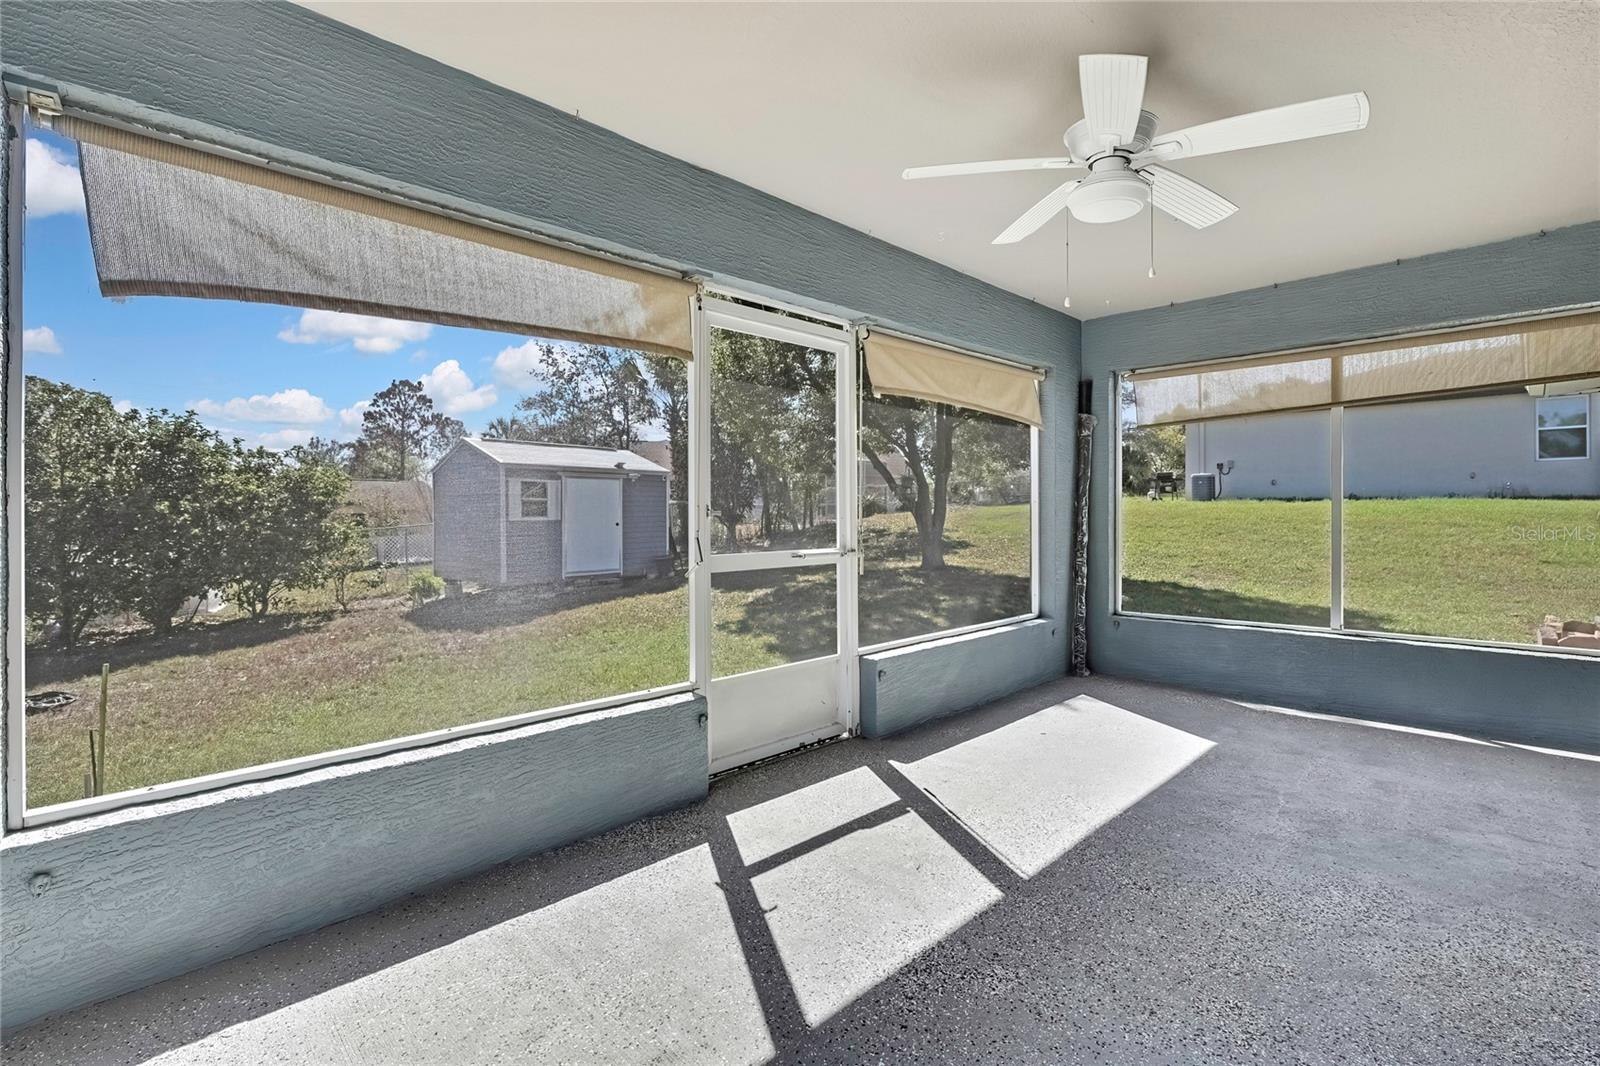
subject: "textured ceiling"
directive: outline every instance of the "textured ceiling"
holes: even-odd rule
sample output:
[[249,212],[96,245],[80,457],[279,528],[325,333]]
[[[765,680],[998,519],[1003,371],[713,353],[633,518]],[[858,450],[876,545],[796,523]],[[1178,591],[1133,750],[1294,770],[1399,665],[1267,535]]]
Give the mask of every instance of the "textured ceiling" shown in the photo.
[[1166,129],[1343,92],[1366,90],[1373,104],[1370,126],[1359,133],[1189,161],[1175,167],[1240,204],[1237,215],[1203,232],[1157,216],[1157,279],[1148,279],[1146,216],[1103,227],[1072,223],[1072,314],[1087,317],[1182,301],[1600,219],[1600,4],[880,4],[617,5],[315,2],[317,11],[1053,307],[1064,293],[1065,214],[1020,245],[992,247],[992,237],[1062,178],[1043,172],[904,183],[898,174],[905,165],[1061,153],[1061,134],[1080,114],[1075,56],[1092,52],[1131,52],[1151,57],[1146,103]]

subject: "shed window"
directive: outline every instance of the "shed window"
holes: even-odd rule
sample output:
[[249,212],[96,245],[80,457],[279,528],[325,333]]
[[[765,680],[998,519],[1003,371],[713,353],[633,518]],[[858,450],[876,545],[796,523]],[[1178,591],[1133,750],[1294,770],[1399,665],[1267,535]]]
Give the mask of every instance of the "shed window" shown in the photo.
[[1537,458],[1541,460],[1582,459],[1589,456],[1589,399],[1587,395],[1544,397],[1537,399],[1536,414]]
[[559,503],[560,499],[559,482],[542,480],[522,480],[518,482],[515,517],[524,520],[550,519],[559,518]]

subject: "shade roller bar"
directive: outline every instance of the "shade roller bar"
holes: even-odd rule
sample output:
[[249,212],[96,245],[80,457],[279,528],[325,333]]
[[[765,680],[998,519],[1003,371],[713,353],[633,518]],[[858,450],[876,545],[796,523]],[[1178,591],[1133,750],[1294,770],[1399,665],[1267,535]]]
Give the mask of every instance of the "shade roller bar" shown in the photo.
[[255,301],[390,317],[634,348],[687,359],[692,355],[690,301],[696,286],[685,280],[220,155],[72,117],[57,118],[56,131],[78,140],[93,252],[102,292],[108,296],[164,295]]
[[876,331],[867,332],[863,344],[872,391],[877,396],[894,395],[959,406],[1018,421],[1036,427],[1043,426],[1038,387],[1044,373]]
[[1517,387],[1600,376],[1600,313],[1588,312],[1543,320],[1463,330],[1400,341],[1372,342],[1288,355],[1241,359],[1131,374],[1137,425],[1165,425],[1270,412],[1406,400],[1473,390]]

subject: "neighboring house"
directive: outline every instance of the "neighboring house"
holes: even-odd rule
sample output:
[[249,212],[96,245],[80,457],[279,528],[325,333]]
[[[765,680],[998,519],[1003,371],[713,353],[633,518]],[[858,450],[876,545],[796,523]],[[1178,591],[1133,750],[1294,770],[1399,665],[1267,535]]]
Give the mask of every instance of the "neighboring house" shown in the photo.
[[[1547,388],[1401,404],[1349,407],[1344,412],[1344,484],[1347,497],[1497,496],[1542,497],[1600,497],[1600,451],[1594,438],[1600,423],[1600,402],[1593,391],[1598,383],[1584,382],[1588,393],[1536,395]],[[1217,475],[1219,463],[1227,472],[1219,479],[1222,498],[1324,498],[1329,495],[1330,424],[1327,412],[1313,411],[1248,416],[1186,426],[1186,486],[1194,497],[1194,474]]]
[[635,454],[655,464],[663,469],[670,475],[674,468],[671,445],[669,441],[664,440],[636,441],[630,450]]
[[369,528],[395,526],[426,525],[433,521],[432,489],[426,480],[415,479],[399,481],[355,479],[350,482],[350,489],[342,508],[346,513],[363,518]]
[[509,585],[557,582],[567,578],[596,575],[634,576],[657,572],[668,565],[668,470],[629,451],[527,441],[463,438],[433,467],[434,571],[448,581]]

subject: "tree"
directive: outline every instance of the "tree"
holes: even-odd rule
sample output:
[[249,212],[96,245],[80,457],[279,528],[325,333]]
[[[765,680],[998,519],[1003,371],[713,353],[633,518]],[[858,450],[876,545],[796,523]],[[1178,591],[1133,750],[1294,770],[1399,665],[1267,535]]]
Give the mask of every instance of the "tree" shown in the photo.
[[361,440],[357,442],[355,458],[365,467],[378,466],[380,456],[387,456],[386,469],[390,480],[405,480],[416,472],[427,457],[440,451],[440,442],[448,438],[451,444],[464,431],[461,422],[439,414],[419,382],[397,378],[390,385],[375,395],[363,414],[363,431]]
[[29,617],[40,625],[55,623],[57,640],[66,647],[74,646],[90,620],[114,606],[120,562],[116,533],[120,527],[119,500],[130,476],[128,468],[136,437],[137,415],[117,413],[108,396],[31,376],[26,379],[25,426],[28,459],[25,465],[25,524],[28,547],[25,575],[25,594]]
[[[945,566],[943,536],[948,509],[950,480],[954,459],[957,427],[976,413],[946,404],[891,397],[877,399],[863,405],[861,445],[863,453],[905,510],[911,512],[918,534],[922,570],[936,570]],[[896,477],[884,457],[891,452],[898,452],[905,460],[905,471]]]
[[526,438],[627,450],[640,440],[640,431],[659,417],[660,411],[653,380],[641,364],[641,353],[597,345],[555,347],[546,343],[539,350],[537,375],[545,382],[542,390],[518,401],[516,425]]
[[1133,420],[1135,397],[1132,381],[1124,380],[1122,384],[1121,407],[1123,423],[1122,474],[1122,492],[1129,494],[1143,494],[1150,491],[1156,472],[1183,472],[1186,467],[1186,434],[1182,425],[1138,426]]
[[[328,556],[327,577],[330,582],[335,601],[344,612],[350,609],[350,580],[355,574],[374,569],[377,565],[371,543],[366,534],[366,523],[359,518],[335,519],[331,549]],[[380,582],[378,578],[369,576],[368,587],[375,587]]]
[[289,457],[299,464],[320,463],[348,471],[354,457],[355,447],[353,443],[314,436],[304,444],[291,447],[288,452]]
[[349,540],[337,510],[349,491],[347,475],[325,464],[294,465],[265,448],[238,452],[233,473],[235,488],[225,550],[235,598],[255,618],[264,617],[285,591],[313,587],[327,578]]
[[134,438],[128,447],[127,478],[117,499],[116,541],[119,560],[116,582],[118,604],[135,612],[159,634],[167,633],[184,601],[225,585],[228,576],[222,546],[227,529],[233,449],[215,433],[202,425],[192,411],[177,415],[162,410],[130,423]]
[[[666,430],[671,469],[669,496],[676,504],[678,519],[674,528],[688,529],[688,454],[689,420],[688,388],[689,364],[682,360],[666,356],[643,356],[644,362],[654,386],[653,392],[660,421]],[[674,544],[674,552],[683,555],[683,546]]]

